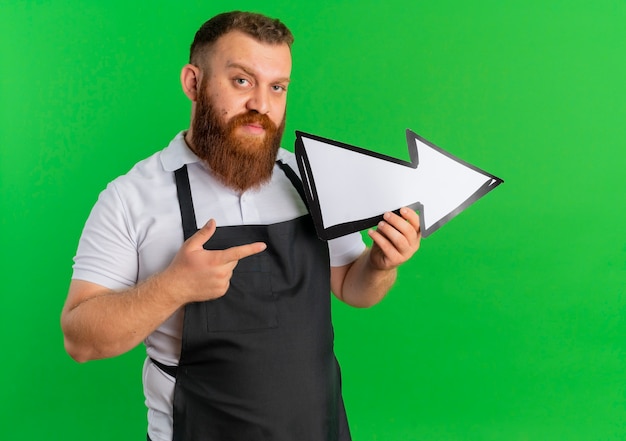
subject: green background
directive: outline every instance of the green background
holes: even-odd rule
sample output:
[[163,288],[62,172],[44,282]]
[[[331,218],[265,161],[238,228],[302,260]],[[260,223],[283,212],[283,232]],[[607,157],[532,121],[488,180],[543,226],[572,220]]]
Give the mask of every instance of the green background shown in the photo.
[[292,149],[296,129],[407,159],[405,129],[409,128],[452,153],[504,179],[505,183],[425,240],[418,254],[400,270],[399,282],[382,304],[370,310],[356,310],[334,303],[337,354],[343,366],[345,397],[355,441],[392,440],[622,440],[626,438],[626,325],[625,321],[626,239],[624,228],[626,173],[626,4],[623,0],[427,1],[161,1],[17,1],[0,1],[0,195],[2,267],[0,332],[2,336],[0,438],[10,440],[144,440],[146,420],[141,384],[142,347],[115,359],[76,364],[64,353],[59,318],[71,274],[72,259],[85,218],[103,187],[139,160],[166,146],[175,133],[187,127],[191,106],[180,90],[179,74],[195,31],[212,14],[233,9],[253,10],[280,17],[296,35],[288,124],[283,145]]

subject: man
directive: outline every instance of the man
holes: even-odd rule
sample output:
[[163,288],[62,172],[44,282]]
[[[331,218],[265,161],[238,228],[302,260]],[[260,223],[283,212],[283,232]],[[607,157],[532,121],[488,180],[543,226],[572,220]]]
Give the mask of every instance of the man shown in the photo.
[[102,192],[85,226],[76,255],[73,276],[61,319],[67,352],[79,362],[117,356],[145,341],[148,356],[142,374],[148,412],[148,437],[154,441],[177,440],[350,440],[341,394],[339,368],[334,356],[329,292],[350,305],[366,308],[379,302],[394,282],[397,266],[409,259],[420,246],[419,221],[415,212],[403,208],[400,216],[388,212],[378,228],[369,232],[374,244],[367,250],[358,233],[325,243],[317,238],[301,192],[293,154],[278,147],[285,127],[286,98],[290,75],[292,34],[281,22],[257,14],[234,12],[217,15],[199,28],[191,48],[190,62],[181,71],[182,89],[192,103],[191,127],[177,136],[167,148],[141,162]]

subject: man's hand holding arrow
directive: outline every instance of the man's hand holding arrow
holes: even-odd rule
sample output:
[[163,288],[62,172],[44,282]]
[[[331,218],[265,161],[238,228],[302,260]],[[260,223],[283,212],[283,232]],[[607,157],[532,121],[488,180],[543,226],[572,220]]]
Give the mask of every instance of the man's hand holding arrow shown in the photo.
[[387,270],[394,269],[411,258],[419,248],[421,238],[419,217],[416,212],[406,207],[400,208],[400,217],[392,212],[384,213],[383,220],[378,223],[376,230],[371,229],[367,232],[374,242],[370,251],[370,262],[373,267],[378,270]]
[[404,207],[399,210],[400,215],[390,212],[384,213],[383,218],[378,224],[376,229],[371,229],[367,232],[374,242],[353,264],[342,267],[332,267],[331,272],[331,287],[334,293],[339,299],[352,306],[359,307],[367,307],[375,305],[385,296],[395,281],[398,267],[412,257],[419,248],[421,237],[419,216],[411,209]]
[[426,237],[504,181],[450,154],[408,129],[406,135],[410,162],[390,157],[354,146],[297,131],[296,136],[295,152],[307,202],[319,237],[325,241],[375,226],[376,230],[368,230],[374,244],[354,264],[331,268],[331,289],[336,296],[348,304],[359,307],[367,307],[380,302],[395,280],[397,267],[408,260],[418,250],[422,236]]

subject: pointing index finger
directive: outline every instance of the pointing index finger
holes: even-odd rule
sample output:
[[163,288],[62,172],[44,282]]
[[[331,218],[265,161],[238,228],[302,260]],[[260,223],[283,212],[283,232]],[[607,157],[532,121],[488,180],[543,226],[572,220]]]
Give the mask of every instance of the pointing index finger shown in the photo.
[[221,258],[225,262],[235,262],[240,260],[244,258],[261,252],[265,250],[268,246],[263,242],[257,242],[233,247],[223,250]]

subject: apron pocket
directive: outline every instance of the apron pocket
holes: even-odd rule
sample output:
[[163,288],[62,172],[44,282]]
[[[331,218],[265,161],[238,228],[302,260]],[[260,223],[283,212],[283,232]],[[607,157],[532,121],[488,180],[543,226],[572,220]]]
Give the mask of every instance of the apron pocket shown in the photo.
[[240,261],[234,271],[230,283],[230,287],[224,296],[213,301],[205,302],[208,332],[218,332],[249,331],[276,328],[278,324],[276,297],[272,291],[269,262],[266,255],[262,254],[250,256]]

